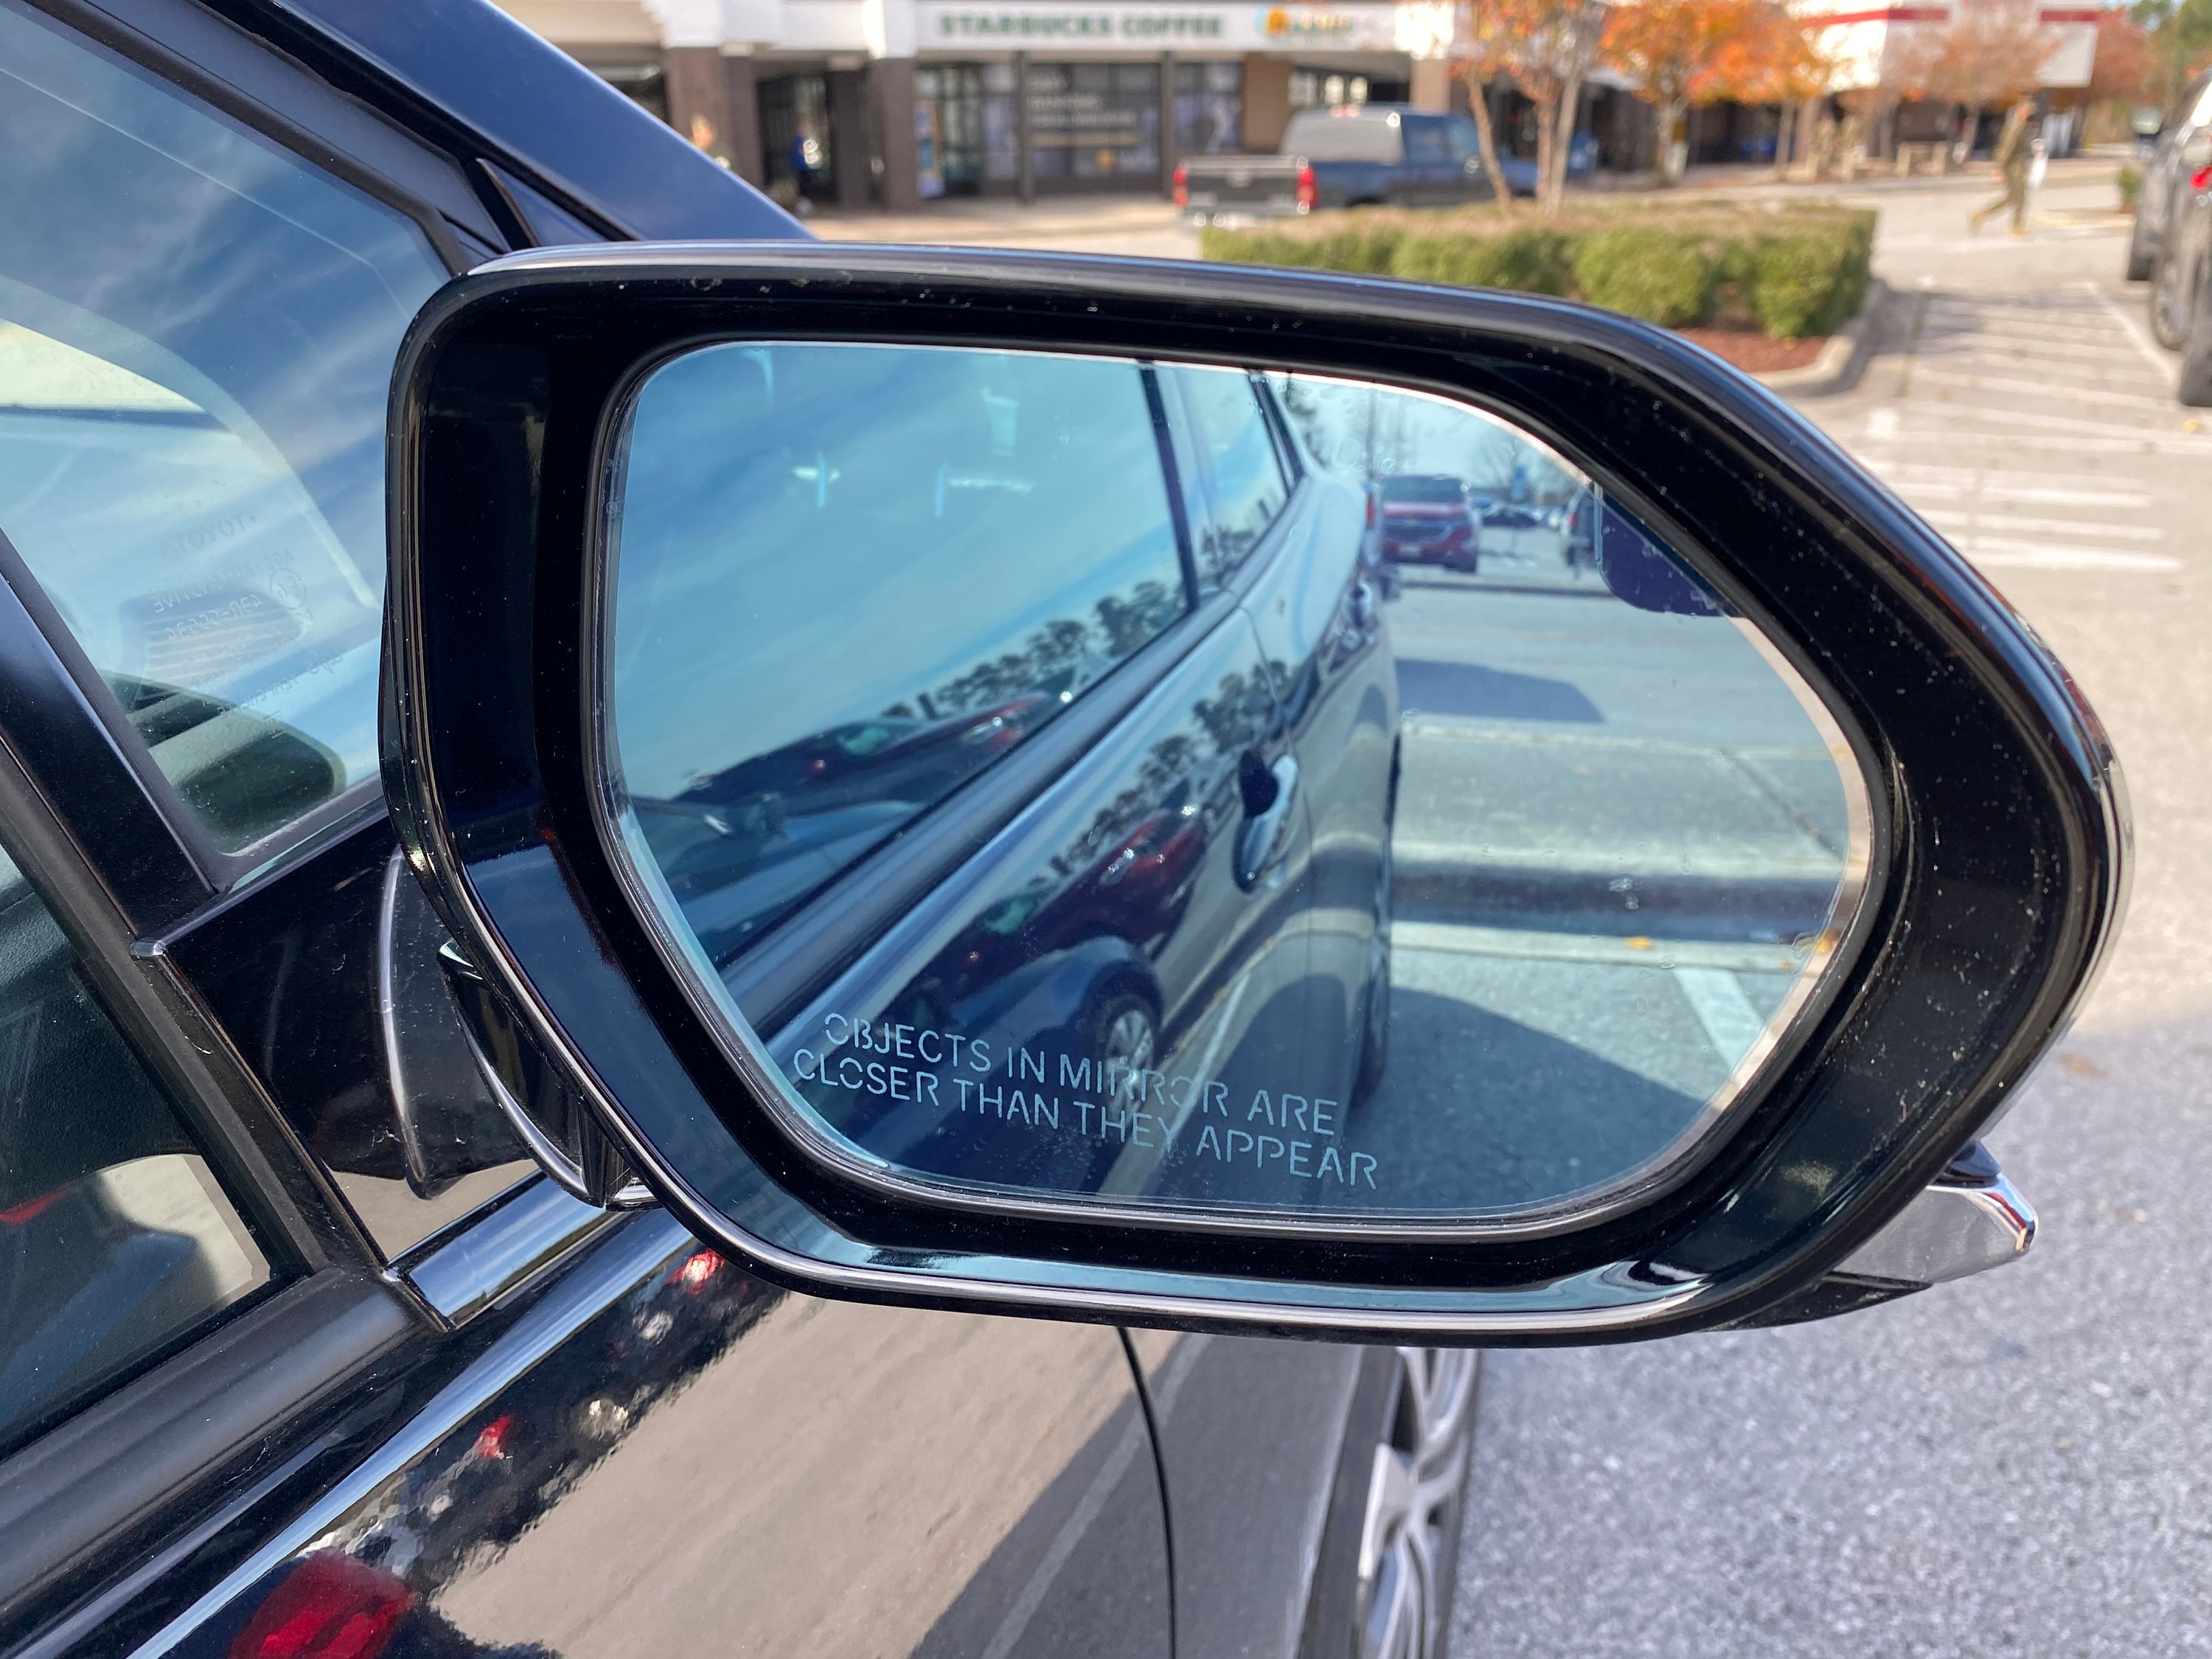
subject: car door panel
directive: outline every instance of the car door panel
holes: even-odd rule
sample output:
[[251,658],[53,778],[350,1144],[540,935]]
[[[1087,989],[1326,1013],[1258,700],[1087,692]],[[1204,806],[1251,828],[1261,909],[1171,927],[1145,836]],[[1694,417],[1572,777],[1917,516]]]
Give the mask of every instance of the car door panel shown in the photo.
[[884,1310],[786,1295],[697,1245],[663,1216],[646,1215],[595,1247],[342,1482],[181,1620],[167,1650],[211,1659],[248,1650],[240,1636],[288,1607],[286,1584],[303,1571],[317,1577],[325,1614],[389,1619],[391,1659],[445,1652],[584,1656],[707,1650],[798,1656],[940,1652],[1166,1654],[1169,1648],[1164,1524],[1133,1374],[1112,1330]]
[[1326,476],[1307,477],[1291,503],[1279,549],[1259,571],[1245,598],[1299,763],[1310,817],[1310,896],[1304,919],[1310,942],[1310,979],[1303,1001],[1312,1050],[1307,1063],[1316,1089],[1335,1101],[1350,1101],[1368,988],[1376,975],[1378,943],[1387,951],[1389,812],[1397,726],[1397,695],[1380,599],[1367,580],[1363,562],[1364,505],[1358,494]]
[[1285,1659],[1300,1650],[1308,1583],[1324,1526],[1349,1405],[1365,1351],[1355,1346],[1152,1332],[1132,1333],[1158,1426],[1176,1554],[1178,1659]]

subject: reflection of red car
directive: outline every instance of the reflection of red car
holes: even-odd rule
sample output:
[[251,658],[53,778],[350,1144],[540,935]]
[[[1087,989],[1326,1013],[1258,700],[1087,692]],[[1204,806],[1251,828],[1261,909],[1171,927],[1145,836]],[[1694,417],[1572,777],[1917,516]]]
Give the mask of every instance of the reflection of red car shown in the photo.
[[1479,566],[1478,524],[1462,480],[1450,476],[1406,474],[1384,477],[1376,485],[1381,512],[1381,552],[1385,558],[1397,562],[1429,563],[1471,573]]
[[1206,842],[1205,815],[1200,804],[1163,805],[1150,813],[1075,878],[1055,891],[1042,887],[1018,896],[988,912],[956,945],[951,960],[962,996],[1048,952],[1071,948],[1090,939],[1112,933],[1137,944],[1172,931],[1188,902]]

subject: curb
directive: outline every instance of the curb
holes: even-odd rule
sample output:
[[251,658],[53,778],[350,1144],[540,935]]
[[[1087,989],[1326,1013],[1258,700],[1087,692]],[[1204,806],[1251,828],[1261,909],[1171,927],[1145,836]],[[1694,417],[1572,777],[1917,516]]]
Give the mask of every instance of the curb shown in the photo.
[[1890,290],[1880,277],[1870,278],[1865,300],[1858,312],[1831,337],[1814,362],[1802,368],[1760,374],[1752,377],[1775,392],[1806,396],[1820,396],[1846,390],[1856,382],[1870,353],[1874,335],[1874,320]]

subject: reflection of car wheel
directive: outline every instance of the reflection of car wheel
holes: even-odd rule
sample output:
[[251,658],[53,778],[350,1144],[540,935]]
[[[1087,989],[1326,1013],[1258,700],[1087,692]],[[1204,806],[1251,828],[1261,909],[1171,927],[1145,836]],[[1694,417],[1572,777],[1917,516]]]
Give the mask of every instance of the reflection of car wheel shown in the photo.
[[1092,1012],[1086,1033],[1088,1051],[1103,1067],[1114,1063],[1109,1074],[1118,1078],[1123,1072],[1152,1069],[1158,1052],[1158,1019],[1149,1001],[1133,992],[1122,991],[1109,995]]
[[2157,260],[2148,298],[2148,313],[2153,335],[2162,348],[2177,350],[2183,347],[2190,333],[2187,295],[2179,263],[2170,252]]
[[1359,1546],[1354,1652],[1362,1659],[1432,1659],[1445,1653],[1481,1356],[1476,1350],[1401,1348],[1397,1352],[1392,1403],[1382,1440],[1376,1448]]

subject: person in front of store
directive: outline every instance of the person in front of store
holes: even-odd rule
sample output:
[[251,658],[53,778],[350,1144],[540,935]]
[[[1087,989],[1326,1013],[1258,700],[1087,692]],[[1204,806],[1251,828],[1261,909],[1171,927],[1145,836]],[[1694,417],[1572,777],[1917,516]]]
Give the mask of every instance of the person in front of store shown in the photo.
[[825,156],[820,141],[815,135],[811,122],[800,120],[791,142],[789,159],[796,199],[795,209],[803,215],[812,210],[811,193],[816,177],[822,170]]

